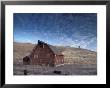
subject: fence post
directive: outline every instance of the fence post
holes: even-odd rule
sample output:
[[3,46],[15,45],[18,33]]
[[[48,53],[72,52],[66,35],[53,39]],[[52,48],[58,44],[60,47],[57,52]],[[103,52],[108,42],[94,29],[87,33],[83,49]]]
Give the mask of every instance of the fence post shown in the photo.
[[24,75],[27,75],[27,70],[24,70]]

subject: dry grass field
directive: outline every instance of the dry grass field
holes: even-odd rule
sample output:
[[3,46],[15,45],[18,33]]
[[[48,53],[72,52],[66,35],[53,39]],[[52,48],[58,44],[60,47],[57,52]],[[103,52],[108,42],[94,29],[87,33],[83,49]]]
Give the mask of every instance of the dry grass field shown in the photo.
[[96,75],[97,73],[97,53],[93,51],[88,50],[80,48],[75,48],[67,46],[67,47],[60,46],[56,46],[56,48],[60,50],[64,56],[64,61],[65,65],[56,67],[51,68],[53,67],[37,66],[23,66],[22,62],[22,58],[30,53],[35,45],[36,44],[26,43],[20,43],[14,42],[14,47],[13,45],[14,49],[13,51],[14,53],[14,67],[13,72],[14,70],[14,75],[23,75],[23,70],[28,70],[28,74],[33,75],[33,74],[35,75],[39,74],[40,75],[58,75],[53,71],[59,70],[57,71],[61,71],[60,75]]

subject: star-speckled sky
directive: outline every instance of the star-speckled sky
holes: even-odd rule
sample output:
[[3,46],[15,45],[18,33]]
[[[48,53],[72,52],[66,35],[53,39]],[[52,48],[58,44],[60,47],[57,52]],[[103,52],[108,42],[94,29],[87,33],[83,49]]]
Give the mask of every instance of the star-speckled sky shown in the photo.
[[14,42],[32,43],[37,43],[38,40],[40,40],[52,45],[66,46],[77,47],[79,46],[83,48],[91,50],[96,51],[97,47],[97,14],[95,13],[14,13],[13,17],[14,17],[13,29],[14,33]]

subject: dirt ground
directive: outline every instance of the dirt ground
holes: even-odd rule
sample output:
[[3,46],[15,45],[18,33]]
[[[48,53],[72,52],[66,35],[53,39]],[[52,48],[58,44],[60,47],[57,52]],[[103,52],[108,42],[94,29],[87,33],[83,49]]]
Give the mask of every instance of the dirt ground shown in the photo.
[[29,65],[26,66],[14,64],[14,75],[24,75],[24,70],[28,71],[27,72],[27,75],[97,75],[97,67],[94,63],[94,65],[85,65],[71,64],[64,65],[55,67],[49,67],[43,66]]

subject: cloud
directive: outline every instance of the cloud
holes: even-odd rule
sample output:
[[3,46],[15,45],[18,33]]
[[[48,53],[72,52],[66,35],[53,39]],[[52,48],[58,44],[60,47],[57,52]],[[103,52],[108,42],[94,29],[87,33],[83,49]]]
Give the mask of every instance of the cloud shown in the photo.
[[97,17],[95,13],[94,14],[92,13],[85,14],[81,13],[75,14],[70,13],[66,14],[60,13],[56,14],[50,13],[32,13],[24,13],[26,14],[21,13],[17,13],[15,14],[14,15],[14,36],[15,40],[23,41],[28,42],[36,43],[38,41],[36,40],[41,40],[50,44],[55,45],[59,45],[75,47],[81,46],[82,48],[91,49],[96,49],[97,39],[96,41],[97,27]]

